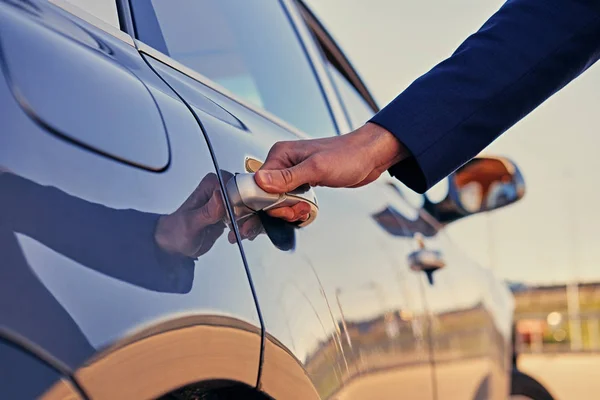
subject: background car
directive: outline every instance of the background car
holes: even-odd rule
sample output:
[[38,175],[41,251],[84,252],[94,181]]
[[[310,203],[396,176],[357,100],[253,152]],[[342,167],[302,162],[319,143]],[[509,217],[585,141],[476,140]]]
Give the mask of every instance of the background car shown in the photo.
[[507,398],[511,389],[536,386],[513,371],[512,295],[502,282],[463,255],[444,233],[444,226],[468,215],[507,205],[524,196],[524,183],[517,166],[504,157],[479,157],[448,178],[446,191],[438,198],[420,196],[386,175],[367,187],[352,190],[313,188],[318,214],[308,226],[298,227],[270,217],[260,210],[240,220],[229,188],[241,173],[252,173],[276,142],[341,134],[363,124],[378,108],[365,85],[322,25],[302,3],[290,0],[261,2],[219,1],[127,1],[1,0],[0,5],[0,36],[2,133],[0,137],[1,193],[0,246],[3,259],[0,271],[0,398],[196,398],[202,394],[238,398],[420,398],[424,399]]

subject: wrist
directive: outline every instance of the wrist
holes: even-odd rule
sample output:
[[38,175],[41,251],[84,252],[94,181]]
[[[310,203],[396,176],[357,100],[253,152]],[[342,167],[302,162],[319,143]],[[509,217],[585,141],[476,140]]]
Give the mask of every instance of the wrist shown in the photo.
[[384,128],[376,124],[368,122],[356,131],[357,134],[362,136],[369,159],[373,162],[373,169],[383,172],[399,162],[407,158],[410,154],[404,145],[390,132]]
[[171,215],[163,215],[160,216],[156,225],[154,236],[155,241],[158,246],[164,251],[168,253],[174,254],[179,252],[175,245],[171,239],[176,236],[173,233],[173,229],[171,221],[172,217]]

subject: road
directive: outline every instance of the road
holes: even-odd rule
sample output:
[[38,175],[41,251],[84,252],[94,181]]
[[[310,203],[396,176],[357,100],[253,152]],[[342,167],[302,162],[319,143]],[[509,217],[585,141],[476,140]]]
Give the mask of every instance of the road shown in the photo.
[[600,378],[598,374],[600,367],[600,354],[565,354],[547,355],[522,355],[519,364],[519,368],[523,371],[533,376],[551,391],[556,400],[575,400],[598,399],[600,391]]
[[[556,400],[595,400],[600,398],[600,378],[597,373],[600,368],[600,354],[562,354],[530,355],[521,355],[519,362],[520,369],[534,377],[550,390]],[[351,383],[331,399],[336,400],[342,400],[360,398],[394,399],[398,398],[398,386],[403,387],[402,398],[428,398],[432,396],[428,375],[423,367],[412,367],[414,368],[399,369],[378,373]],[[479,380],[478,371],[484,370],[480,360],[471,360],[458,365],[441,366],[438,377],[439,383],[447,398],[468,399],[473,397],[474,389],[471,383]],[[463,376],[474,376],[474,380],[464,381]]]

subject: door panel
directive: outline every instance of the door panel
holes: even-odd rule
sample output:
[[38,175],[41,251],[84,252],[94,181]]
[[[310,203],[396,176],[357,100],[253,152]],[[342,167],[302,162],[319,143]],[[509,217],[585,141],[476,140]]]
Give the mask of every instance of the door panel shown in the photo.
[[[264,390],[278,398],[293,395],[289,388],[279,384],[287,372],[267,366],[277,358],[278,348],[292,355],[305,370],[319,396],[323,398],[362,398],[365,393],[376,393],[378,398],[432,398],[431,375],[426,338],[418,326],[422,322],[424,311],[418,288],[418,276],[409,272],[406,262],[408,243],[402,238],[391,236],[378,222],[377,215],[390,206],[386,201],[389,196],[387,186],[377,184],[352,191],[316,188],[320,211],[315,222],[303,229],[292,229],[291,240],[288,226],[263,217],[260,232],[242,243],[258,298],[266,329],[268,343],[265,349],[262,381]],[[224,175],[243,172],[247,156],[263,160],[274,141],[297,139],[294,135],[155,59],[148,57],[150,64],[177,92],[184,95],[201,122]],[[207,108],[205,95],[236,116],[242,125],[230,124]],[[277,238],[286,237],[293,245],[293,250],[285,251],[277,243]]]
[[[229,350],[212,338],[236,337],[245,368],[241,377],[234,374],[240,370],[226,365],[213,369],[250,385],[256,385],[260,350],[260,322],[239,247],[228,242],[225,224],[220,219],[207,224],[193,211],[206,203],[222,213],[225,208],[222,198],[218,195],[208,204],[208,194],[219,188],[216,170],[203,133],[187,107],[149,68],[135,48],[75,18],[74,22],[88,34],[101,40],[111,61],[142,81],[160,110],[161,124],[168,135],[171,158],[168,169],[159,173],[129,166],[49,134],[45,126],[24,113],[10,91],[6,79],[0,79],[0,109],[3,115],[0,142],[0,276],[0,328],[43,351],[66,370],[77,371],[85,362],[87,382],[118,390],[111,380],[93,374],[91,366],[103,364],[122,348],[144,350],[143,355],[127,359],[141,368],[155,360],[167,360],[162,373],[140,383],[153,398],[180,385],[206,378],[206,369],[220,359],[215,349]],[[189,340],[196,352],[183,351],[167,346],[144,347],[143,343],[158,343],[163,334],[186,336],[187,328],[204,326],[202,342]],[[173,249],[157,238],[158,221],[179,209],[178,222],[189,229],[173,229],[168,236],[177,244],[190,243],[190,249]],[[182,365],[186,366],[185,380],[177,379],[170,372]],[[92,74],[88,79],[100,79],[105,86],[118,83],[101,74]],[[40,18],[52,14],[52,6],[45,2],[34,2],[44,11]],[[132,119],[142,119],[157,110],[138,109]],[[71,117],[84,125],[87,118],[74,107]],[[189,368],[190,360],[203,368]],[[10,5],[0,1],[0,12]],[[58,25],[63,17],[53,14]],[[195,207],[180,208],[184,202]],[[226,336],[231,330],[242,334]],[[202,358],[200,354],[212,354],[211,358]],[[118,362],[112,372],[119,373]],[[190,359],[192,353],[199,357]]]
[[[494,398],[507,398],[510,373],[510,322],[512,318],[512,301],[508,290],[488,271],[480,268],[472,263],[449,241],[444,232],[438,233],[439,224],[424,212],[414,212],[422,207],[424,198],[394,180],[388,181],[416,210],[398,207],[399,214],[389,211],[381,214],[380,219],[393,235],[410,236],[416,233],[423,235],[424,249],[415,241],[415,251],[440,251],[441,261],[445,262],[446,266],[427,277],[426,272],[419,272],[424,301],[431,311],[426,327],[433,344],[432,360],[435,364],[437,397],[443,399]],[[333,83],[346,112],[349,124],[355,130],[373,115],[374,111],[368,98],[359,88],[363,85],[351,84],[349,72],[352,68],[320,24],[314,18],[307,9],[303,15],[322,49]],[[400,225],[387,225],[393,215]]]
[[[152,97],[140,79],[121,64],[128,61],[127,53],[110,54],[111,50],[104,43],[64,18],[57,20],[51,18],[52,10],[49,6],[38,10],[39,16],[50,22],[45,26],[31,16],[5,5],[0,16],[0,36],[4,75],[16,99],[27,114],[51,133],[91,150],[125,163],[153,170],[162,170],[169,164],[169,146],[160,114]],[[61,32],[68,30],[74,32],[66,38]],[[64,26],[61,31],[53,29],[55,25]],[[142,113],[145,118],[137,118]]]
[[58,371],[14,343],[0,339],[0,399],[31,399],[56,400],[78,400],[83,398],[70,380],[65,377]]
[[473,399],[504,399],[508,397],[510,365],[510,342],[511,300],[506,288],[487,271],[470,261],[450,240],[443,231],[434,236],[426,239],[426,247],[438,250],[442,253],[446,266],[434,272],[432,284],[422,275],[426,302],[431,314],[431,330],[438,398],[451,400],[456,398]]

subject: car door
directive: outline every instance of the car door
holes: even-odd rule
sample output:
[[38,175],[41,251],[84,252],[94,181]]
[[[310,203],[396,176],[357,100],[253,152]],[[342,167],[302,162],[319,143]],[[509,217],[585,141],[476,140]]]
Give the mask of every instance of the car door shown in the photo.
[[[379,398],[433,398],[427,336],[422,328],[425,312],[418,286],[418,276],[405,269],[407,244],[391,234],[382,226],[381,217],[387,210],[407,206],[400,201],[390,205],[392,190],[388,185],[372,185],[352,191],[315,188],[319,209],[318,218],[307,227],[300,229],[262,215],[259,229],[248,233],[242,225],[238,233],[256,293],[265,328],[262,369],[260,383],[262,390],[276,398],[363,398],[370,395]],[[274,142],[335,134],[338,128],[322,90],[325,84],[315,77],[315,67],[306,56],[306,43],[299,41],[295,25],[289,21],[299,17],[296,10],[278,1],[262,2],[260,9],[250,2],[225,1],[217,2],[184,1],[175,8],[168,0],[132,1],[133,18],[141,52],[152,67],[189,105],[208,136],[223,179],[246,171],[248,158],[264,160]]]
[[428,245],[440,250],[445,266],[433,273],[432,283],[424,282],[427,303],[432,317],[432,336],[438,397],[442,399],[468,398],[479,399],[507,399],[510,387],[509,376],[511,370],[510,353],[511,323],[512,319],[511,310],[512,301],[504,284],[489,271],[484,269],[473,262],[458,248],[452,242],[445,232],[441,231],[431,239]]
[[[394,214],[403,230],[389,230],[392,234],[415,238],[412,256],[422,252],[445,267],[438,269],[423,270],[423,266],[410,265],[421,277],[421,289],[430,317],[427,327],[432,343],[432,361],[435,366],[435,377],[437,398],[445,399],[468,398],[506,398],[509,385],[510,328],[512,301],[506,288],[491,272],[475,264],[457,248],[446,234],[442,225],[423,209],[425,198],[409,189],[397,181],[383,177],[412,208],[411,212]],[[301,6],[303,16],[320,47],[323,58],[351,128],[356,129],[368,120],[377,108],[367,89],[328,33],[307,8]],[[441,200],[447,193],[443,182],[427,194],[427,201]],[[417,261],[416,257],[410,257],[412,262]]]
[[0,339],[0,374],[0,397],[4,399],[39,399],[58,400],[62,399],[75,400],[85,399],[82,394],[69,378],[52,366],[38,358],[14,342]]
[[[91,398],[156,398],[180,387],[204,381],[234,381],[253,388],[257,383],[261,348],[261,323],[238,245],[228,242],[226,226],[220,219],[226,208],[219,195],[216,170],[203,133],[186,105],[148,66],[138,52],[131,37],[70,4],[33,0],[25,2],[0,1],[0,35],[2,76],[0,80],[0,194],[0,336],[14,339],[30,352],[43,355],[45,360],[71,376]],[[9,358],[0,357],[0,370],[12,369]],[[115,2],[102,2],[116,15]]]

